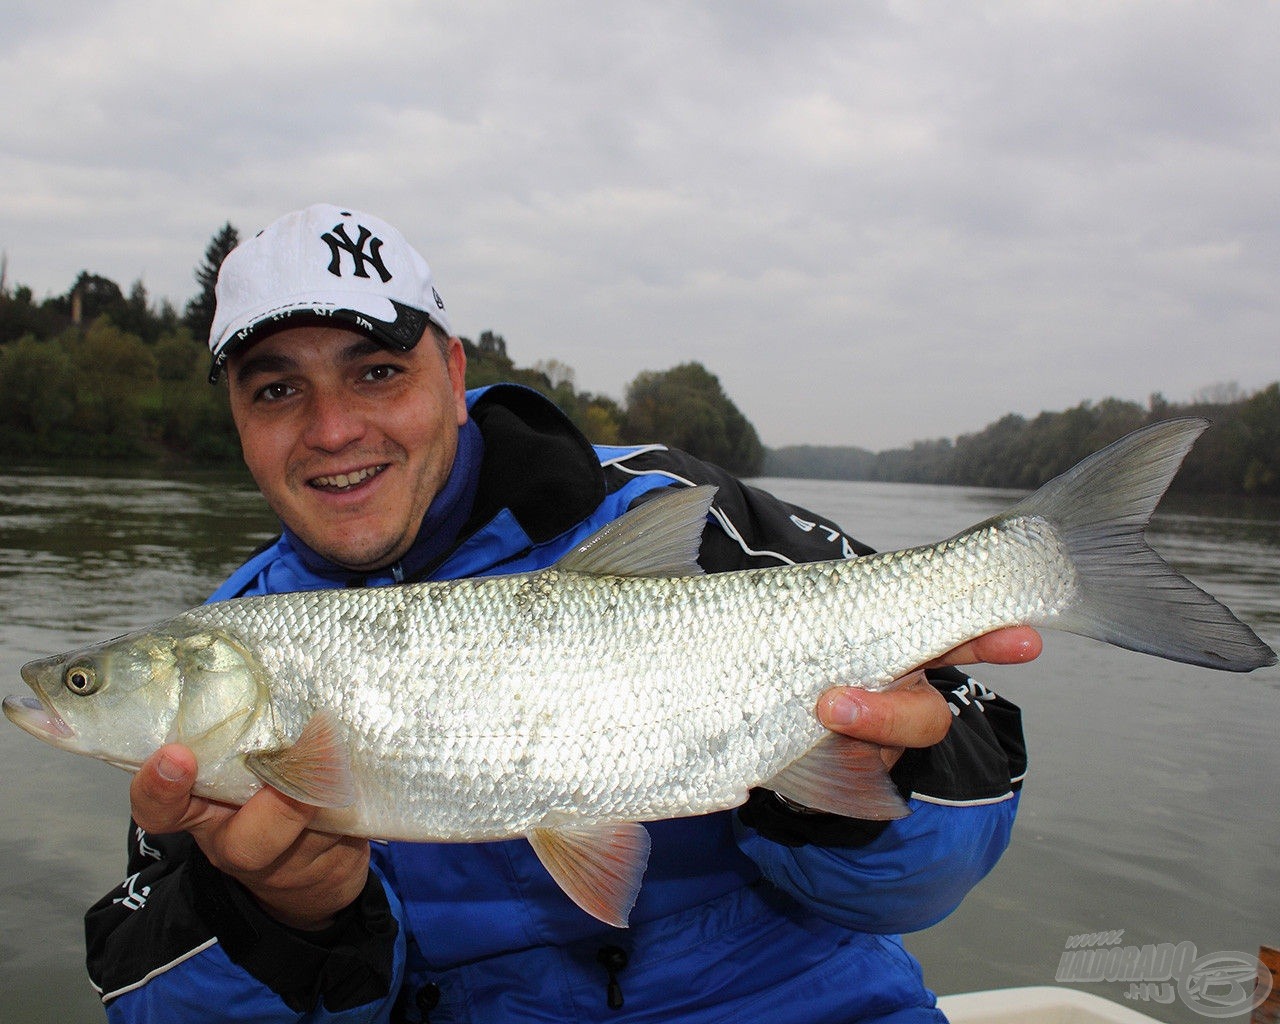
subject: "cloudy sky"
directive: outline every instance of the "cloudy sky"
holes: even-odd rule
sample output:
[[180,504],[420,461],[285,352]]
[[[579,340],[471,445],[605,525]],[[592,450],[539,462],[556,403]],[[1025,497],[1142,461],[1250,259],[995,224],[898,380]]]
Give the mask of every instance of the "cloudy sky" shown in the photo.
[[519,2],[400,0],[0,0],[0,247],[8,257],[8,285],[28,284],[39,297],[64,293],[82,268],[185,305],[208,238],[228,220],[247,236],[283,212],[320,200],[361,208],[397,223],[431,262],[458,333],[501,332],[519,365],[555,359],[574,368],[577,387],[619,397],[636,373],[697,359],[709,367],[769,444],[850,443],[877,449],[974,430],[1010,411],[1032,414],[1114,395],[1144,402],[1156,390],[1178,402],[1230,381],[1248,393],[1280,376],[1280,4],[1257,2],[1030,0],[1023,2]]

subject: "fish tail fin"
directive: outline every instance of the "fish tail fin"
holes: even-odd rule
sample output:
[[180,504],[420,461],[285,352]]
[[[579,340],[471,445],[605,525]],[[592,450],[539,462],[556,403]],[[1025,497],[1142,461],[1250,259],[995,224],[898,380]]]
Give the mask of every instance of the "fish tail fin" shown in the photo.
[[1039,516],[1049,521],[1066,548],[1078,576],[1078,595],[1049,625],[1140,652],[1210,668],[1242,672],[1276,663],[1276,654],[1226,607],[1173,569],[1146,543],[1145,532],[1149,519],[1190,448],[1209,423],[1201,418],[1185,418],[1160,422],[1131,433],[1050,482],[1010,511],[1013,516]]

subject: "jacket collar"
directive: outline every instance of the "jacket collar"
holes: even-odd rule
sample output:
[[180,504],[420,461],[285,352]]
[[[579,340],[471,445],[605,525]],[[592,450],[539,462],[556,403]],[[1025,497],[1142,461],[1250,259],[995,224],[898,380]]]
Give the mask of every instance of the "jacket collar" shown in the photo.
[[515,384],[499,384],[468,393],[469,413],[480,428],[485,450],[474,508],[462,536],[476,531],[506,509],[534,543],[542,543],[564,532],[591,514],[605,498],[606,486],[599,459],[589,442],[556,405],[534,390]]

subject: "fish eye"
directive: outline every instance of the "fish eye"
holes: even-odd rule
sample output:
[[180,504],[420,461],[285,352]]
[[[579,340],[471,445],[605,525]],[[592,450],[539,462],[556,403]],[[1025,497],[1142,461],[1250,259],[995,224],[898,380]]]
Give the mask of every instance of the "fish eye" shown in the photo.
[[64,683],[68,690],[77,695],[86,696],[95,692],[98,688],[98,683],[94,669],[90,666],[84,665],[74,665],[67,668],[64,674]]

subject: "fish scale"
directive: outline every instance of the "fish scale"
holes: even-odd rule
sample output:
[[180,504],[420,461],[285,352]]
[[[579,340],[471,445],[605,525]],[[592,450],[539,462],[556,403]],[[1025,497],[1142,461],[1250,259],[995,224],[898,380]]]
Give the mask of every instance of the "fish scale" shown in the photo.
[[1224,607],[1167,566],[1144,542],[1145,523],[1204,422],[1180,420],[1147,427],[1086,460],[1005,513],[941,543],[856,559],[700,576],[695,559],[715,489],[675,489],[634,509],[540,573],[379,588],[330,590],[247,598],[206,605],[125,637],[23,667],[36,699],[6,698],[5,714],[45,742],[133,769],[164,742],[184,742],[198,754],[200,794],[239,804],[266,784],[320,808],[314,828],[386,839],[465,842],[526,836],[556,881],[588,913],[622,926],[634,902],[649,849],[642,822],[738,806],[760,784],[814,809],[867,818],[891,818],[907,813],[876,748],[824,730],[813,713],[819,694],[835,684],[885,690],[905,673],[972,638],[1008,624],[1050,625],[1175,660],[1239,672],[1274,663],[1276,655]]

